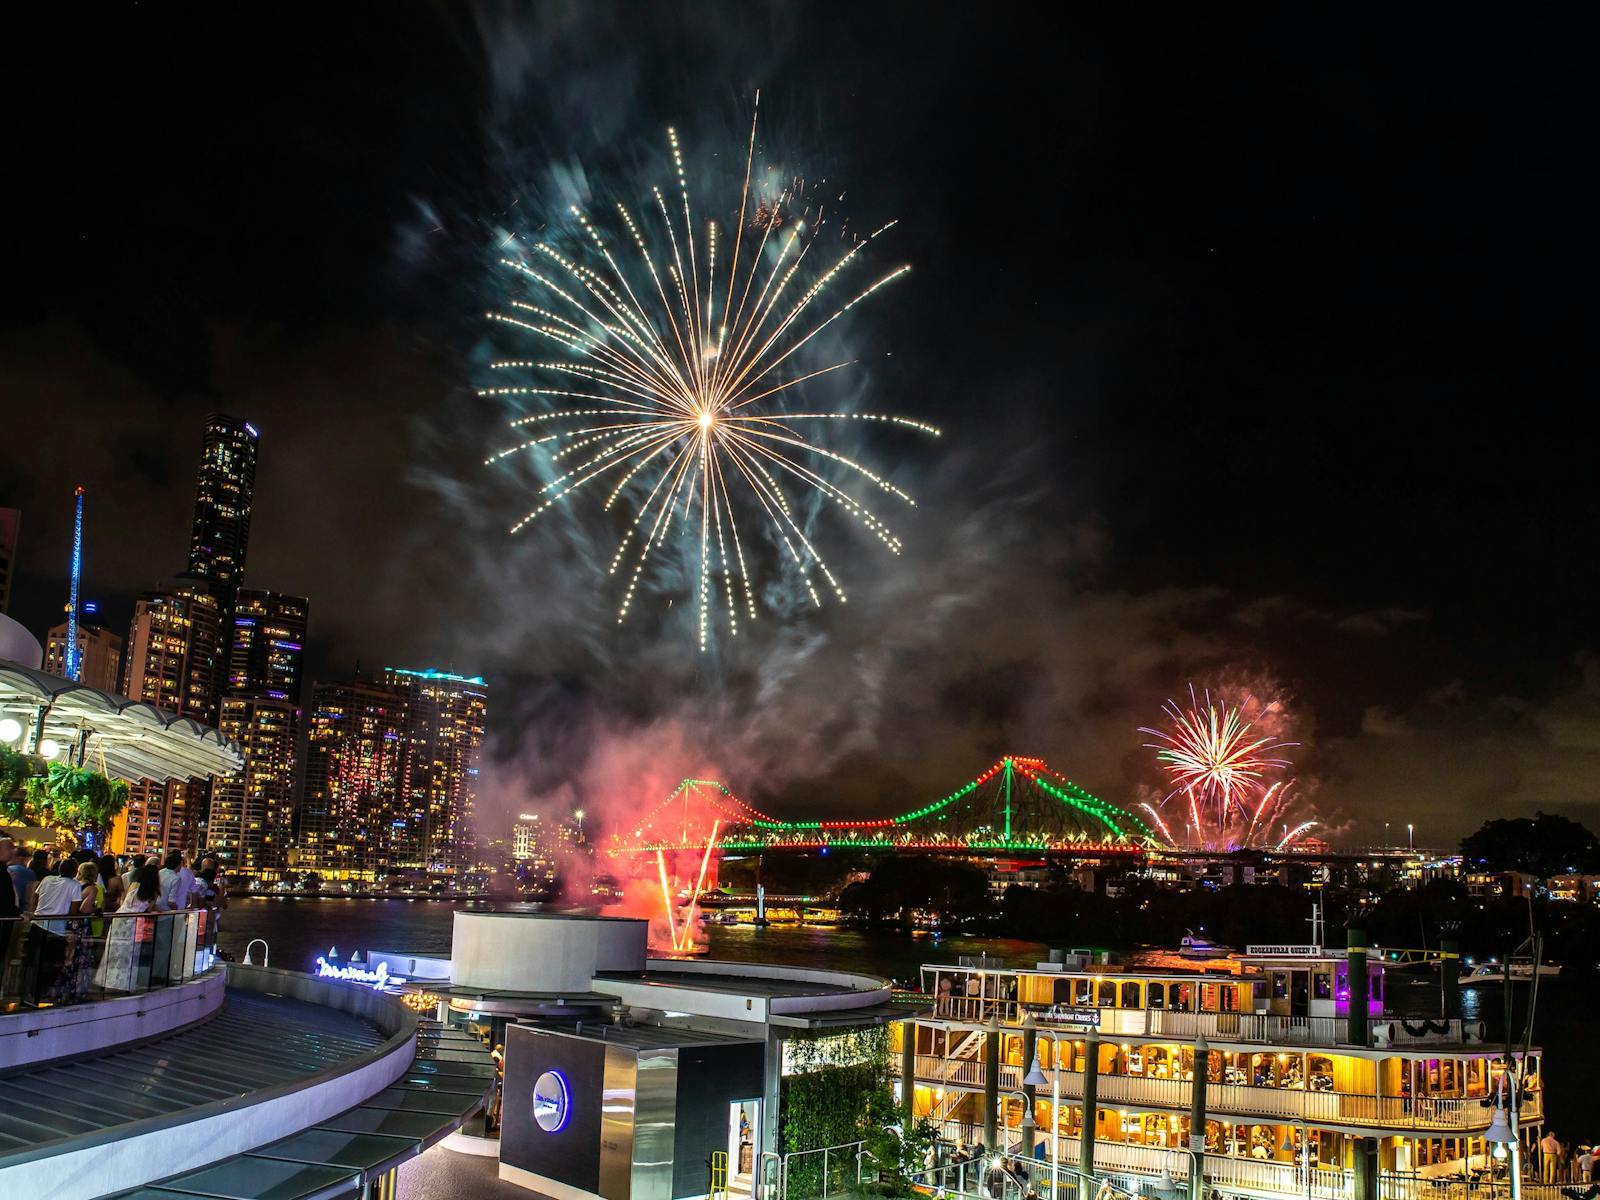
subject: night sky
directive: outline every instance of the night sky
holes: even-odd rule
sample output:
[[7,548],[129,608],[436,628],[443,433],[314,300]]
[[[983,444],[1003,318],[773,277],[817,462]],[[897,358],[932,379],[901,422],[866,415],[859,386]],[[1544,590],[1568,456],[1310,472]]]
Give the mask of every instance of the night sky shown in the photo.
[[[72,486],[88,487],[87,594],[123,625],[135,594],[182,568],[203,413],[221,407],[263,432],[246,583],[309,595],[313,677],[387,665],[437,666],[490,676],[495,763],[484,771],[490,809],[656,795],[686,774],[712,774],[787,813],[889,812],[945,794],[1002,752],[1035,753],[1106,798],[1130,803],[1157,780],[1137,729],[1188,682],[1253,681],[1291,699],[1306,801],[1342,841],[1377,841],[1384,820],[1416,822],[1419,841],[1447,844],[1489,816],[1558,811],[1600,824],[1595,449],[1588,419],[1598,380],[1579,328],[1590,324],[1595,13],[1551,10],[1485,17],[1342,7],[1061,20],[1057,6],[580,4],[167,12],[125,3],[37,30],[11,78],[0,348],[0,503],[25,510],[12,614],[41,635],[65,601]],[[530,505],[525,477],[480,466],[505,440],[502,411],[476,395],[490,351],[491,249],[505,230],[536,231],[573,179],[602,193],[670,182],[663,128],[678,125],[694,170],[715,176],[739,152],[759,86],[764,154],[840,193],[853,226],[900,218],[885,254],[916,269],[847,328],[863,370],[818,398],[934,420],[943,440],[872,434],[858,447],[921,501],[895,520],[909,550],[893,559],[855,527],[825,516],[817,534],[852,594],[847,608],[779,616],[703,657],[671,583],[619,631],[604,520],[592,504],[512,540],[504,529]]]

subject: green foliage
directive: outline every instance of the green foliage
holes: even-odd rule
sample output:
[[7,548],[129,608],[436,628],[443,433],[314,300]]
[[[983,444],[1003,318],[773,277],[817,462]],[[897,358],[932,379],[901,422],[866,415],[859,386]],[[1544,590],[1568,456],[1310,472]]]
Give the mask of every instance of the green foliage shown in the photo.
[[865,883],[852,885],[841,895],[841,908],[852,916],[874,922],[909,923],[911,909],[916,909],[948,919],[967,921],[987,917],[993,912],[985,870],[970,863],[946,858],[891,855],[880,860]]
[[1488,821],[1461,842],[1463,857],[1468,866],[1491,871],[1513,870],[1529,873],[1540,879],[1569,872],[1591,873],[1600,868],[1600,840],[1583,825],[1561,816],[1539,812],[1534,818],[1496,819]]
[[[785,1077],[782,1084],[780,1134],[783,1149],[792,1153],[864,1141],[864,1170],[882,1175],[871,1191],[885,1195],[910,1195],[905,1173],[918,1168],[933,1130],[925,1123],[908,1138],[898,1130],[901,1114],[891,1089],[888,1030],[877,1027],[793,1038],[788,1044],[793,1073]],[[789,1196],[804,1197],[832,1194],[855,1183],[855,1164],[846,1153],[829,1157],[829,1180],[823,1178],[823,1157],[819,1154],[792,1158],[789,1165]]]
[[124,781],[111,779],[86,767],[44,761],[8,751],[0,751],[0,814],[15,820],[30,820],[39,824],[52,824],[71,829],[106,829],[127,804],[131,794],[130,786]]
[[30,777],[42,768],[42,761],[0,746],[0,818],[15,821],[22,819],[26,796],[25,788]]

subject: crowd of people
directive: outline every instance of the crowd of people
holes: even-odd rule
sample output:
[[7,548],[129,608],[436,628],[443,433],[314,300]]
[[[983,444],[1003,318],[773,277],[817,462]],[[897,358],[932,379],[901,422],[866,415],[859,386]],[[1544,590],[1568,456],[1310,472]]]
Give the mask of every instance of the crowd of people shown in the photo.
[[0,886],[0,997],[37,1005],[71,1003],[86,998],[90,991],[133,991],[165,980],[172,942],[172,921],[142,920],[163,913],[198,911],[197,938],[208,944],[214,937],[217,912],[227,905],[227,885],[218,858],[201,857],[196,871],[191,856],[177,849],[158,854],[98,855],[87,849],[59,853],[43,848],[26,855],[10,838],[0,836],[0,867],[9,886]]

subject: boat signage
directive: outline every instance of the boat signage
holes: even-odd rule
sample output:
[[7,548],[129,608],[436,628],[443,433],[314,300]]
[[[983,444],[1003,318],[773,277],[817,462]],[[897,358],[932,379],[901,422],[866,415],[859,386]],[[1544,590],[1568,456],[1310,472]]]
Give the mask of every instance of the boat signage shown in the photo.
[[1101,1014],[1099,1008],[1087,1007],[1074,1007],[1059,1005],[1053,1005],[1037,1012],[1036,1016],[1037,1020],[1063,1024],[1081,1025],[1096,1028],[1100,1026]]
[[1248,945],[1246,949],[1247,956],[1256,957],[1319,957],[1325,954],[1324,948],[1316,945],[1281,945],[1266,944],[1262,945]]

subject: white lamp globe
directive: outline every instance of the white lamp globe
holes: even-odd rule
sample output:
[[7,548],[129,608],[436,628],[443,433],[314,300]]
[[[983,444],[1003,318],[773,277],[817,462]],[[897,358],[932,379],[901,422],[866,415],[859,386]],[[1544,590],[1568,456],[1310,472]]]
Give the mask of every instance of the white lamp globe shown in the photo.
[[0,744],[13,744],[21,737],[22,729],[21,723],[11,717],[0,719]]
[[54,739],[46,738],[41,740],[38,746],[38,753],[43,757],[47,759],[55,759],[58,755],[60,751],[60,746]]

